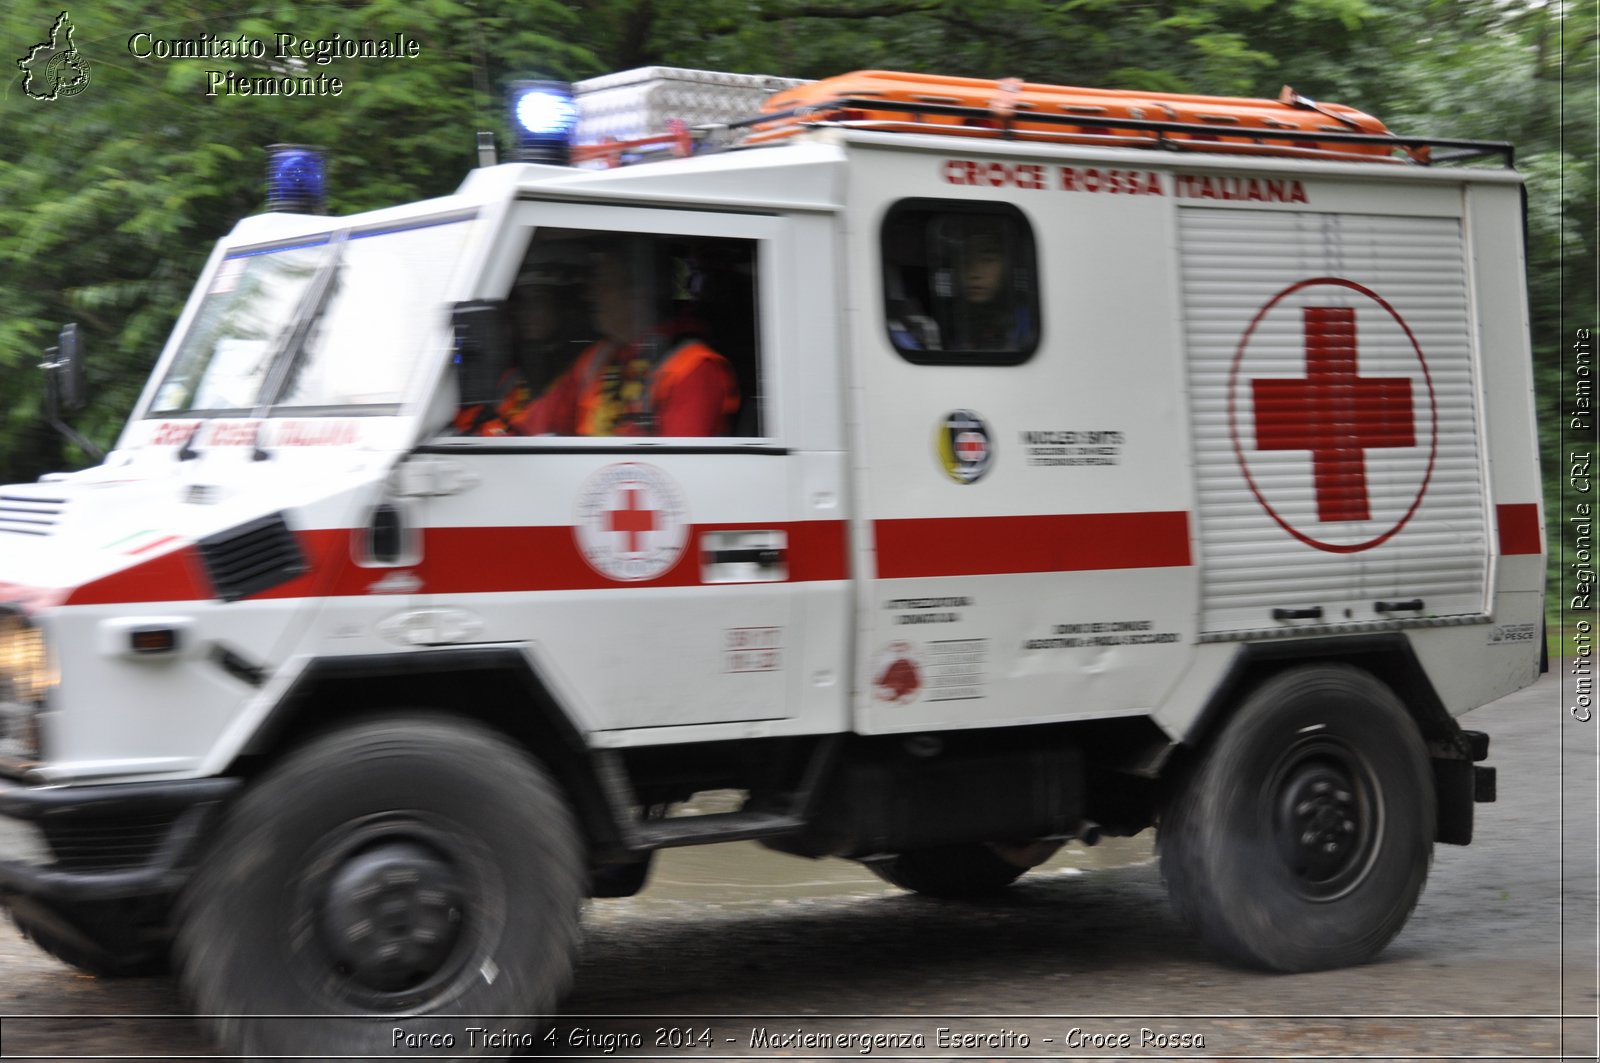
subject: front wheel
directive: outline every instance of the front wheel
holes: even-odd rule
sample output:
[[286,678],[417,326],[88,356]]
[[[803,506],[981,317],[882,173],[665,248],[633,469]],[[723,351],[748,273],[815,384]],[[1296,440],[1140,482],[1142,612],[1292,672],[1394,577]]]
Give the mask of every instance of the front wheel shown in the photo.
[[1270,678],[1251,694],[1166,805],[1158,831],[1161,870],[1177,913],[1214,949],[1242,964],[1282,971],[1306,971],[1360,964],[1376,956],[1401,929],[1423,888],[1435,830],[1435,803],[1428,761],[1417,728],[1396,696],[1368,673],[1348,666],[1299,667]]
[[585,872],[577,830],[562,796],[540,767],[504,739],[475,723],[414,714],[352,724],[316,740],[261,777],[226,815],[215,843],[183,900],[177,948],[186,987],[226,1048],[249,1057],[375,1055],[422,1049],[444,1058],[504,1054],[466,1035],[472,1025],[531,1037],[531,1021],[512,1017],[550,1013],[570,979]]

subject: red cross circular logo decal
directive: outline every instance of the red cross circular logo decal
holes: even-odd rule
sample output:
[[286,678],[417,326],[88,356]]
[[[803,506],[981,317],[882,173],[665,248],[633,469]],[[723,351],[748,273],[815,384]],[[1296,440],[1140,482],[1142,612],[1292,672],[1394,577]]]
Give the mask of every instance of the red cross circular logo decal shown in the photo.
[[1228,379],[1227,418],[1235,455],[1252,495],[1273,520],[1290,535],[1312,547],[1333,553],[1355,553],[1373,548],[1394,537],[1417,512],[1432,476],[1438,447],[1438,404],[1427,360],[1409,325],[1388,301],[1369,288],[1344,278],[1324,277],[1299,281],[1276,294],[1256,313],[1239,342]]
[[948,476],[957,483],[968,484],[976,482],[989,470],[993,453],[993,443],[987,426],[981,417],[971,410],[957,410],[949,413],[939,423],[936,436],[936,443],[942,467]]
[[589,476],[580,490],[574,533],[582,556],[596,571],[613,580],[631,582],[654,579],[671,569],[683,552],[688,533],[684,504],[676,484],[664,471],[644,463],[620,463],[604,467]]

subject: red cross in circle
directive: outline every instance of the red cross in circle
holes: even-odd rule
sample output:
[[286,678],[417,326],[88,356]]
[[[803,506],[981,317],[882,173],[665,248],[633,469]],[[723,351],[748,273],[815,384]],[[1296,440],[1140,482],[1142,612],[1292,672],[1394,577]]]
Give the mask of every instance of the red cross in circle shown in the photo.
[[1311,451],[1319,522],[1369,520],[1370,510],[1365,467],[1365,449],[1415,446],[1415,436],[1411,381],[1405,377],[1363,378],[1358,375],[1355,310],[1347,307],[1306,307],[1302,309],[1307,376],[1300,380],[1253,379],[1257,449]]
[[621,509],[608,511],[608,530],[628,534],[627,552],[634,553],[640,552],[639,535],[656,529],[656,511],[640,508],[641,489],[632,485],[622,488],[625,498]]

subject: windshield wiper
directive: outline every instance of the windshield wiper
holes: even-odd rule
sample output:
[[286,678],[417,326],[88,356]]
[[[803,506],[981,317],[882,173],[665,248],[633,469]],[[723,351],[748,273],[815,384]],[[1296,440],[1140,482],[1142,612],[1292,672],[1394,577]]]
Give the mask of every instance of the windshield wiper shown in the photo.
[[274,353],[271,370],[259,394],[258,404],[251,416],[260,419],[271,406],[278,403],[293,381],[303,363],[307,344],[313,330],[319,322],[336,287],[342,268],[342,258],[349,230],[343,230],[333,235],[330,241],[329,257],[312,281],[298,303],[292,322],[279,349]]

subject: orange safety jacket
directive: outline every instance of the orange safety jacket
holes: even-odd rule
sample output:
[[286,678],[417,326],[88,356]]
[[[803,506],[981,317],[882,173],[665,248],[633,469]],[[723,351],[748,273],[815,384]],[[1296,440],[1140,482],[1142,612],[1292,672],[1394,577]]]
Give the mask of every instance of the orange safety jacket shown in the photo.
[[736,380],[726,360],[703,342],[690,338],[677,341],[662,356],[654,357],[658,342],[654,339],[621,347],[610,341],[595,342],[546,392],[511,420],[511,431],[521,434],[569,434],[585,436],[711,436],[728,434],[741,401]]
[[463,407],[454,418],[453,427],[459,435],[501,436],[513,434],[512,422],[528,405],[532,398],[530,389],[524,381],[510,387],[499,402],[491,406],[486,403]]

